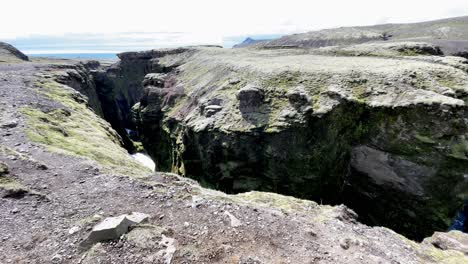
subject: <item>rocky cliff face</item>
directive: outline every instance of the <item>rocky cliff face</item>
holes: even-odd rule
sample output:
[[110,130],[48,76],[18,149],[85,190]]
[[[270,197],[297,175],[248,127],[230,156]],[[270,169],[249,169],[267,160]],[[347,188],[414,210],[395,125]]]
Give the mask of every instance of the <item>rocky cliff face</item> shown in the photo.
[[152,52],[131,52],[123,53],[118,55],[121,60],[114,64],[110,65],[100,65],[99,62],[89,62],[85,66],[89,71],[93,78],[97,96],[102,106],[103,113],[103,117],[112,124],[113,128],[117,130],[122,136],[127,149],[133,150],[133,144],[128,137],[125,129],[135,129],[135,125],[132,121],[131,108],[135,103],[139,102],[143,94],[143,80],[146,74],[153,72],[166,72],[170,70],[159,65],[153,58],[158,56],[156,55],[162,51],[156,51]]
[[231,193],[255,190],[277,192],[329,203],[345,203],[355,209],[366,223],[388,226],[412,238],[421,239],[436,230],[446,230],[455,212],[460,208],[467,194],[466,175],[468,171],[467,113],[468,77],[466,60],[449,57],[413,56],[388,59],[369,57],[335,57],[314,55],[302,50],[245,51],[199,48],[151,55],[151,59],[170,71],[147,75],[144,81],[145,89],[141,102],[134,107],[134,115],[145,146],[156,162],[159,170],[175,172],[198,180],[206,185]]

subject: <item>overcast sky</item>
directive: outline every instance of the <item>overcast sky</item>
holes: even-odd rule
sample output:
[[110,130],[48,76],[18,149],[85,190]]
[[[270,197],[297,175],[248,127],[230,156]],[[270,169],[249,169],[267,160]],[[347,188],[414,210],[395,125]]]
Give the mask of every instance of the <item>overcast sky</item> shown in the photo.
[[39,35],[60,37],[67,36],[71,33],[85,35],[100,39],[105,35],[109,43],[122,32],[137,32],[135,39],[140,35],[147,39],[155,37],[160,46],[167,46],[204,43],[222,44],[224,39],[239,36],[266,34],[286,34],[340,26],[370,25],[384,23],[398,23],[415,22],[457,16],[468,15],[468,0],[445,0],[441,1],[427,0],[340,0],[284,0],[280,1],[266,0],[166,0],[162,1],[150,0],[113,1],[93,0],[8,0],[2,2],[0,20],[0,40],[13,42],[28,39],[37,39]]

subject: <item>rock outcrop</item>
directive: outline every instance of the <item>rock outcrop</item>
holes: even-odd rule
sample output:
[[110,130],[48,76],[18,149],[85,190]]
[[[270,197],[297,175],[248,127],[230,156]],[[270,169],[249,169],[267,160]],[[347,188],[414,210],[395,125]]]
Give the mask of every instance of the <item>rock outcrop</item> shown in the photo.
[[[181,53],[156,54],[159,67],[172,70],[160,75],[148,75],[142,100],[135,112],[144,145],[154,159],[159,170],[175,172],[198,180],[208,186],[232,193],[254,190],[277,192],[329,203],[345,203],[356,210],[363,221],[370,224],[385,225],[413,238],[421,239],[436,230],[445,230],[467,194],[466,174],[468,170],[467,141],[468,126],[467,117],[468,75],[466,69],[467,60],[448,57],[418,56],[411,54],[397,58],[353,57],[348,55],[343,57],[317,55],[301,50],[275,50],[265,51],[194,48]],[[421,46],[430,53],[438,51],[430,46]]]

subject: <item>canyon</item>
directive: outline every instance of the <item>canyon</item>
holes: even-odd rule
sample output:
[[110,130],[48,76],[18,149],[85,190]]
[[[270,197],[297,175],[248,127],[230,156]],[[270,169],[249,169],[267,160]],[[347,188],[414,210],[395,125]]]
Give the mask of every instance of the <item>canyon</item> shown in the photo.
[[[377,41],[316,48],[292,47],[254,47],[227,49],[215,46],[202,46],[120,53],[118,62],[81,61],[27,58],[11,46],[0,45],[0,100],[2,109],[0,167],[2,259],[20,263],[35,258],[43,262],[120,263],[357,263],[423,263],[464,263],[467,259],[467,222],[449,232],[457,213],[466,218],[465,204],[468,192],[468,60],[462,56],[444,56],[444,49],[431,42],[405,41]],[[137,210],[149,215],[149,223],[138,225],[117,240],[80,248],[92,226],[106,217],[127,214]],[[155,162],[156,172],[147,169],[128,154],[146,152]]]

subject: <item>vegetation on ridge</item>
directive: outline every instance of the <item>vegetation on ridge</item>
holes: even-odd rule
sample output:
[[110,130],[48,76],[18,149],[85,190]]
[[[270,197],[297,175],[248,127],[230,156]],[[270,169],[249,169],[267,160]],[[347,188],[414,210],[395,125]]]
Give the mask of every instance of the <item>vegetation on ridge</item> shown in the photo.
[[36,84],[38,88],[37,92],[63,105],[65,107],[52,110],[42,110],[37,108],[27,107],[22,109],[22,112],[28,119],[29,126],[27,130],[27,134],[32,141],[44,144],[51,150],[57,152],[85,157],[89,158],[98,162],[105,170],[108,173],[137,176],[142,176],[150,171],[129,156],[126,150],[121,147],[120,139],[117,133],[111,128],[109,124],[100,118],[91,110],[85,104],[86,98],[71,88],[56,82],[50,79],[40,78]]

